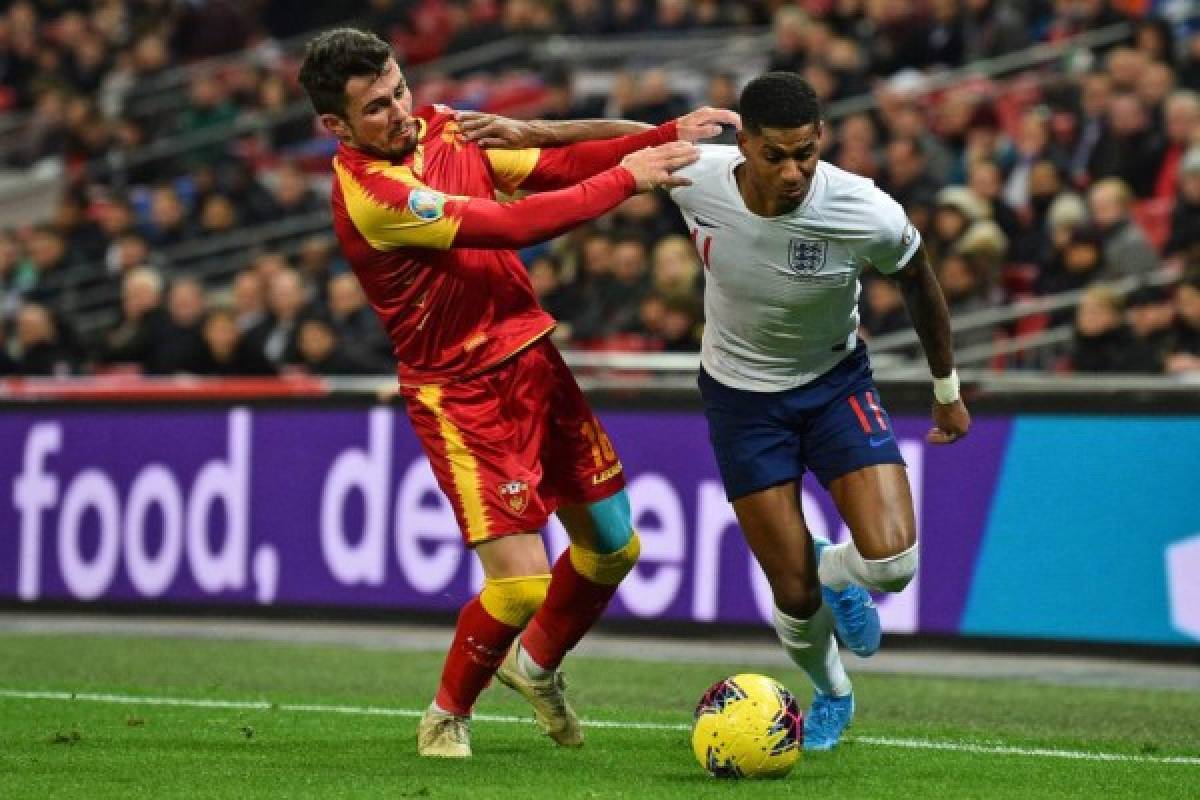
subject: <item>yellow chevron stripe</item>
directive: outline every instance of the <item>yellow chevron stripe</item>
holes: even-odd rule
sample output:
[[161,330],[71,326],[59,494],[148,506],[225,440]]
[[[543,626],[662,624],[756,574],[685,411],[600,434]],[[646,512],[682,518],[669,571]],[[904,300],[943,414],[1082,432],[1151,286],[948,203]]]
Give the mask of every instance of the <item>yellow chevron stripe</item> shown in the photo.
[[468,542],[473,543],[487,539],[490,530],[483,496],[477,461],[465,443],[462,433],[447,416],[441,406],[442,391],[440,386],[430,385],[418,388],[417,398],[438,419],[442,438],[446,445],[446,457],[451,466],[454,488],[464,512],[466,520]]

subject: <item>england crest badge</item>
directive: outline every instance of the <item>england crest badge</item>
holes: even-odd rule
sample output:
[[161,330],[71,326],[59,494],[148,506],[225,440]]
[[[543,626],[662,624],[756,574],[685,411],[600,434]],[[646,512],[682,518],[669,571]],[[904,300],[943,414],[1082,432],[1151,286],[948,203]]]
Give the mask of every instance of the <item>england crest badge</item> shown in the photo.
[[823,268],[826,258],[827,242],[823,240],[816,240],[797,238],[792,238],[789,242],[789,253],[788,266],[799,275],[812,275],[817,273]]

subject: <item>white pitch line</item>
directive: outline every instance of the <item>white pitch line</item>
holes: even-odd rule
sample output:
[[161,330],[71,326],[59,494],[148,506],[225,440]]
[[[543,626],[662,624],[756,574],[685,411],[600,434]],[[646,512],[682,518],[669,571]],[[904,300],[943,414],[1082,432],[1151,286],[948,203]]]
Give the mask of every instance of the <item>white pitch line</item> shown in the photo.
[[[123,695],[101,693],[0,689],[0,698],[37,700],[82,701],[112,704],[265,711],[273,710],[294,712],[419,718],[424,710],[381,707],[286,703]],[[1182,756],[1155,756],[982,744],[963,742],[868,736],[847,736],[847,742],[887,747],[981,754],[1054,758],[1091,761],[1200,766],[1200,757]],[[630,722],[607,720],[582,720],[586,727],[608,729],[690,731],[691,725],[674,723]],[[504,723],[527,723],[529,718],[509,715],[475,714],[474,721]]]

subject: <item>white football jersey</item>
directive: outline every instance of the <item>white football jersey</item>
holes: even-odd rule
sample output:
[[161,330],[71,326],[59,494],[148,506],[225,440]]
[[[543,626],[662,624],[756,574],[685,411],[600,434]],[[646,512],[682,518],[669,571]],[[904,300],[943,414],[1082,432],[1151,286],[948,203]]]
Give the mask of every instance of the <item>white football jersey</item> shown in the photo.
[[705,327],[702,345],[702,364],[709,375],[727,387],[753,391],[782,391],[806,384],[829,370],[854,349],[858,324],[859,275],[866,265],[888,274],[905,266],[920,245],[920,236],[900,205],[868,179],[847,172],[823,161],[818,163],[805,201],[791,212],[772,218],[759,217],[747,208],[737,186],[733,168],[745,160],[736,146],[702,144],[700,160],[677,173],[692,180],[692,185],[671,190],[671,197],[681,210],[705,269]]

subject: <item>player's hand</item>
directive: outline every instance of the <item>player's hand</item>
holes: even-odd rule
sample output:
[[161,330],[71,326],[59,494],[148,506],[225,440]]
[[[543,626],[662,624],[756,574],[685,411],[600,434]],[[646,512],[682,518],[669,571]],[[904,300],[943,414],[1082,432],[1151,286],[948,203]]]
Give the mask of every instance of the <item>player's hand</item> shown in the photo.
[[466,140],[477,142],[481,147],[492,148],[520,149],[536,146],[532,138],[532,127],[528,122],[516,120],[488,113],[472,111],[458,111],[455,116]]
[[702,107],[676,119],[679,140],[693,142],[718,136],[722,131],[722,125],[731,125],[740,130],[741,126],[741,119],[739,114],[731,110]]
[[699,149],[691,142],[678,141],[647,148],[627,155],[620,164],[632,173],[637,184],[638,191],[648,191],[660,188],[672,188],[691,185],[690,180],[671,174],[677,170],[696,162],[700,154]]
[[934,402],[932,414],[934,426],[927,435],[927,441],[932,444],[944,445],[953,443],[967,435],[971,421],[970,416],[961,398],[947,404]]

